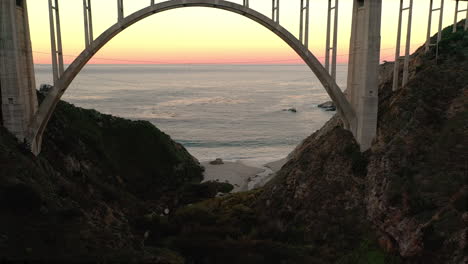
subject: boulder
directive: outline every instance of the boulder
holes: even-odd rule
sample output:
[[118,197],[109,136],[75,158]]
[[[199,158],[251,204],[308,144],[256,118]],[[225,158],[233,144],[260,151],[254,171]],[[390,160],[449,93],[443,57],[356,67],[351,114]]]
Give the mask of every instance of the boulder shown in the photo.
[[335,102],[329,101],[326,102],[318,105],[318,107],[324,109],[326,111],[336,111],[336,107],[334,103]]
[[286,109],[283,109],[283,111],[287,111],[295,113],[297,112],[297,109],[295,108],[290,108]]
[[219,158],[215,159],[216,160],[210,162],[211,165],[220,165],[224,164],[223,160],[220,158]]
[[39,90],[40,93],[44,95],[47,95],[52,88],[53,90],[53,86],[48,84],[41,84]]

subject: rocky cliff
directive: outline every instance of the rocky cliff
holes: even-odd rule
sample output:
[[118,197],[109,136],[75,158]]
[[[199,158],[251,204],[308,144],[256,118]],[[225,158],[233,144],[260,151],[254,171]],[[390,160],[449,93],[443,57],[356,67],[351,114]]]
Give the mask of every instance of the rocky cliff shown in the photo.
[[390,263],[394,262],[415,263],[467,263],[468,185],[468,129],[468,32],[451,33],[451,27],[443,31],[438,58],[434,50],[426,54],[421,48],[411,57],[410,80],[407,86],[395,92],[392,91],[392,63],[382,64],[377,138],[374,141],[371,149],[361,154],[351,134],[343,129],[336,118],[310,137],[297,149],[292,158],[283,168],[275,180],[266,187],[257,205],[261,212],[277,220],[278,229],[283,231],[301,226],[308,241],[314,245],[316,252],[328,262],[353,263]]

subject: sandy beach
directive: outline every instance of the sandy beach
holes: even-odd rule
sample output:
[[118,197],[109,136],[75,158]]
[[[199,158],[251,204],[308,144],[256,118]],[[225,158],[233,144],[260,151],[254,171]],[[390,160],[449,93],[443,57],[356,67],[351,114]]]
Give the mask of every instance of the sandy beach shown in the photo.
[[204,177],[204,181],[212,181],[227,182],[233,185],[235,189],[231,192],[236,192],[245,191],[260,187],[270,180],[281,168],[285,163],[287,159],[283,159],[266,164],[262,167],[257,167],[249,166],[239,161],[231,162],[224,161],[224,164],[214,165],[209,162],[202,162],[202,164],[205,168]]

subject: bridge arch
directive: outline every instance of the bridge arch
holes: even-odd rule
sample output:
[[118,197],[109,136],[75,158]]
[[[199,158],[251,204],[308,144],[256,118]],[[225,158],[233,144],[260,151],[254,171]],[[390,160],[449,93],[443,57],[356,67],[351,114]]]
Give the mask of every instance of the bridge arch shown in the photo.
[[27,139],[31,146],[32,152],[36,155],[40,153],[41,148],[42,136],[56,106],[67,89],[73,80],[93,56],[105,45],[118,34],[128,27],[141,20],[154,14],[159,13],[173,9],[185,7],[210,7],[225,10],[242,15],[262,25],[270,30],[284,41],[302,58],[319,80],[332,100],[335,102],[339,113],[346,127],[354,127],[356,122],[356,115],[353,108],[334,80],[314,55],[292,34],[278,23],[266,16],[248,7],[227,1],[219,0],[170,0],[168,1],[151,5],[132,14],[119,21],[104,32],[89,45],[69,66],[55,83],[54,87],[50,91],[39,107],[38,111],[31,122],[28,133]]

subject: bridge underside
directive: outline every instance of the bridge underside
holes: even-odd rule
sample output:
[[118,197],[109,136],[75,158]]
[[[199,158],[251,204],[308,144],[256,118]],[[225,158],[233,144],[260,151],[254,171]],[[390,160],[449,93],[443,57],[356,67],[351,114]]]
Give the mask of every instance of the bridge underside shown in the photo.
[[[92,57],[106,44],[114,37],[131,25],[151,15],[173,9],[185,7],[208,7],[222,9],[242,15],[262,25],[270,30],[284,41],[302,58],[319,80],[335,104],[346,128],[350,129],[361,144],[363,150],[368,148],[375,134],[377,111],[377,76],[376,71],[379,60],[380,38],[380,12],[381,0],[354,0],[352,36],[347,98],[327,70],[309,50],[301,35],[301,40],[297,38],[279,24],[279,1],[273,7],[273,16],[270,18],[248,7],[248,1],[244,1],[244,5],[220,0],[173,0],[155,4],[152,0],[151,5],[136,12],[126,17],[123,14],[123,2],[119,0],[118,21],[95,40],[93,40],[90,0],[84,1],[85,15],[86,49],[71,64],[65,71],[63,67],[63,60],[61,48],[59,12],[57,0],[49,1],[54,71],[54,87],[49,92],[31,121],[27,131],[26,139],[31,145],[32,151],[36,154],[40,153],[43,133],[57,104],[73,80]],[[13,2],[15,0],[0,0]],[[51,5],[55,1],[55,6]],[[54,47],[57,42],[58,47]]]
[[339,112],[346,126],[355,131],[357,122],[354,109],[334,80],[313,54],[292,34],[284,28],[277,22],[254,10],[242,5],[226,1],[216,0],[174,0],[152,5],[121,19],[114,25],[99,36],[96,40],[92,41],[89,45],[80,55],[63,73],[55,83],[54,87],[49,93],[41,105],[30,127],[28,140],[32,145],[32,149],[35,154],[40,152],[41,141],[42,135],[49,120],[58,102],[72,81],[81,70],[92,57],[97,52],[108,42],[126,28],[139,21],[151,15],[173,9],[185,7],[209,7],[221,9],[240,14],[257,22],[270,30],[286,42],[304,60],[320,81],[329,95],[336,104]]

